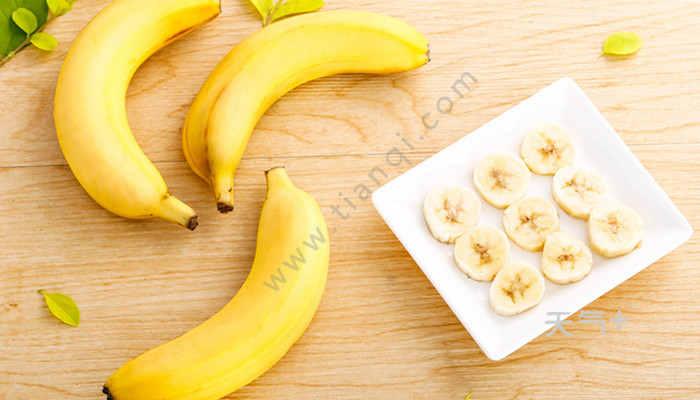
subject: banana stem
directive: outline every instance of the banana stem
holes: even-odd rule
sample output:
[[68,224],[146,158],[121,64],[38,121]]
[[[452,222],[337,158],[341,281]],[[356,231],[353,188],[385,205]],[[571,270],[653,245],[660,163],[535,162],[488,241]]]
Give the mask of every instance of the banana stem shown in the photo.
[[281,166],[277,166],[265,172],[266,180],[267,182],[268,192],[284,188],[291,189],[295,189],[294,185],[291,181],[286,171],[285,167]]

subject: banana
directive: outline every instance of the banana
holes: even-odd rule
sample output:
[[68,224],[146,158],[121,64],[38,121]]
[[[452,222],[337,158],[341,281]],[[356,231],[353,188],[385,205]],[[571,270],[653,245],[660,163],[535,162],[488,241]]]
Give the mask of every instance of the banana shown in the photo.
[[212,186],[219,211],[230,212],[234,208],[233,189],[234,175],[250,136],[260,118],[277,99],[299,85],[318,78],[341,73],[393,73],[416,69],[429,61],[428,43],[422,35],[410,26],[396,19],[375,13],[352,11],[329,11],[297,16],[267,26],[242,41],[227,54],[210,74],[190,108],[183,131],[183,145],[186,158],[193,171]]
[[512,261],[506,264],[498,273],[491,284],[489,292],[489,299],[492,309],[497,313],[506,316],[514,315],[530,309],[539,303],[543,297],[545,288],[544,279],[538,270],[530,264],[524,262]]
[[551,124],[547,124],[542,126],[526,135],[521,146],[521,156],[531,171],[537,174],[548,175],[553,175],[562,167],[573,164],[575,159],[575,151],[574,144],[569,133],[557,125]]
[[593,250],[608,258],[616,257],[627,254],[633,250],[641,244],[643,228],[643,220],[636,211],[615,202],[609,201],[598,204],[594,207],[591,213],[588,221],[589,239]]
[[441,242],[451,244],[468,229],[476,225],[480,216],[481,204],[473,190],[460,185],[453,185],[435,188],[428,193],[423,204],[423,214],[429,230],[435,239]]
[[547,237],[559,229],[559,218],[555,207],[551,203],[544,199],[536,197],[526,197],[514,203],[505,210],[503,218],[503,222],[506,234],[520,247],[525,250],[535,252],[542,250]]
[[236,295],[226,306],[208,320],[178,338],[145,352],[118,369],[105,383],[103,392],[112,400],[193,400],[218,399],[249,383],[274,365],[300,337],[309,325],[320,303],[327,277],[329,258],[329,244],[327,228],[322,213],[313,198],[293,185],[283,168],[275,168],[266,173],[268,188],[259,223],[255,256],[250,274]]
[[83,30],[74,41],[63,64],[56,87],[54,117],[59,141],[64,155],[75,177],[93,199],[108,210],[123,217],[137,219],[160,217],[193,230],[197,224],[197,214],[188,206],[169,194],[163,178],[138,146],[128,124],[125,106],[125,94],[131,78],[141,63],[157,50],[220,14],[219,0],[163,0],[159,1],[117,0],[100,12]]
[[597,204],[605,200],[607,195],[607,188],[601,177],[593,172],[588,170],[573,166],[566,166],[557,171],[553,179],[552,196],[559,206],[572,217],[587,220],[593,207]]
[[543,250],[541,265],[544,276],[554,283],[561,284],[566,284],[580,281],[590,273],[592,265],[592,255],[590,249],[579,239],[567,233],[561,232],[555,232],[549,236],[546,240]]
[[527,191],[528,191],[531,179],[531,174],[524,162],[515,156],[507,154],[500,155],[489,155],[480,160],[474,168],[473,179],[475,186],[484,199],[495,207],[502,209],[507,207],[524,196]]
[[468,276],[473,279],[480,281],[492,281],[496,275],[508,260],[510,251],[508,239],[503,232],[494,227],[488,226],[478,226],[468,230],[457,239],[455,244],[454,255],[455,262],[460,269]]

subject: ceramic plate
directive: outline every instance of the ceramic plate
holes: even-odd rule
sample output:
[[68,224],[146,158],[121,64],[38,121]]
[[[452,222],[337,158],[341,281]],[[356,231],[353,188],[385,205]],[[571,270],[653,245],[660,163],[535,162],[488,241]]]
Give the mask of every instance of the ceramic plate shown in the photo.
[[[380,188],[373,194],[373,203],[380,214],[486,355],[493,360],[502,359],[554,326],[544,322],[555,318],[546,312],[566,312],[564,319],[647,267],[686,241],[692,233],[692,228],[676,207],[579,87],[571,79],[565,78],[554,83]],[[526,133],[543,123],[556,123],[572,133],[577,153],[575,165],[590,169],[602,176],[608,188],[608,197],[636,210],[644,221],[643,244],[630,254],[612,259],[604,258],[594,252],[592,272],[582,281],[567,285],[557,285],[547,281],[544,298],[537,306],[519,315],[508,317],[498,315],[490,308],[488,297],[490,283],[471,280],[457,268],[453,260],[453,246],[437,242],[428,231],[421,210],[423,199],[433,187],[449,184],[460,184],[474,189],[472,181],[473,167],[483,156],[494,153],[508,153],[518,156],[521,142]],[[576,236],[589,245],[585,221],[572,218],[556,206],[560,216],[560,229]],[[552,177],[533,174],[528,195],[543,197],[556,205],[551,195]],[[492,207],[481,198],[482,208],[479,224],[490,225],[503,229],[502,220],[503,211]],[[511,259],[529,262],[539,268],[542,254],[524,251],[511,241]]]

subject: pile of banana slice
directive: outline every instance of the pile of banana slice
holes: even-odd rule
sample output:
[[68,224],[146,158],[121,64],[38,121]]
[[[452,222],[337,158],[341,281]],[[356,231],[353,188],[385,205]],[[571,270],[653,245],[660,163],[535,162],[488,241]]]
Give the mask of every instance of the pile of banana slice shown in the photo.
[[[531,172],[542,175],[553,175],[552,197],[562,210],[572,217],[588,221],[589,239],[592,249],[607,258],[622,256],[629,253],[641,244],[643,221],[637,212],[619,203],[607,200],[607,188],[602,178],[592,171],[574,166],[576,150],[570,133],[555,124],[546,124],[528,133],[521,144],[520,158],[509,154],[495,154],[484,157],[476,165],[473,172],[473,185],[484,200],[498,209],[503,209],[503,231],[493,226],[478,225],[481,209],[480,200],[474,191],[463,185],[441,186],[430,191],[423,204],[423,213],[430,232],[435,239],[445,244],[454,244],[454,261],[459,269],[473,280],[491,282],[489,301],[494,312],[506,316],[520,313],[537,305],[544,296],[545,284],[544,277],[557,284],[567,284],[580,281],[590,273],[593,261],[591,250],[582,240],[559,229],[559,215],[554,204],[544,198],[527,196],[531,181]],[[542,252],[541,270],[528,263],[510,260],[510,246],[509,239],[525,251]]]

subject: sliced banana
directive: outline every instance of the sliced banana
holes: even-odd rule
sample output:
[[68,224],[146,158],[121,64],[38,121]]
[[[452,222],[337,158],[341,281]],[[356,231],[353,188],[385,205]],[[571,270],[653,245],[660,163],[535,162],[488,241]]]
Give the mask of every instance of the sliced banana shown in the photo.
[[497,208],[503,209],[524,196],[529,187],[531,179],[531,174],[524,162],[515,156],[507,154],[491,155],[485,157],[478,162],[474,170],[473,178],[475,186],[484,199]]
[[611,258],[627,254],[636,248],[642,242],[643,220],[636,211],[616,202],[604,202],[595,206],[592,211],[588,220],[589,238],[592,248],[597,252],[606,257]]
[[521,146],[521,156],[531,171],[538,174],[547,175],[552,175],[558,171],[562,167],[573,164],[575,159],[575,148],[570,134],[565,130],[557,125],[551,124],[547,124],[542,126],[526,135]]
[[462,271],[471,278],[480,281],[491,281],[508,260],[510,251],[508,239],[504,233],[495,227],[487,226],[477,226],[468,230],[456,240],[454,255],[455,262]]
[[556,209],[553,204],[544,199],[536,197],[526,197],[514,203],[505,210],[503,218],[503,222],[506,234],[520,247],[528,251],[538,251],[542,250],[547,237],[559,229],[559,219]]
[[552,195],[557,204],[566,212],[573,217],[587,220],[593,207],[599,203],[605,201],[607,194],[607,189],[601,177],[592,171],[573,166],[567,166],[558,170],[554,176],[553,181]]
[[459,185],[453,185],[435,188],[427,195],[423,204],[423,213],[428,227],[433,237],[441,242],[450,244],[455,242],[457,238],[478,222],[481,209],[481,204],[477,196],[474,191],[466,187]]
[[555,232],[547,238],[543,250],[541,266],[543,274],[551,281],[558,284],[566,284],[580,281],[590,273],[592,265],[592,255],[590,250],[583,241],[574,236],[564,232]]
[[533,307],[539,303],[543,297],[545,288],[544,279],[540,273],[533,265],[524,262],[512,261],[506,264],[498,273],[492,282],[489,293],[489,298],[492,309],[497,313],[506,316],[514,315],[520,313]]

